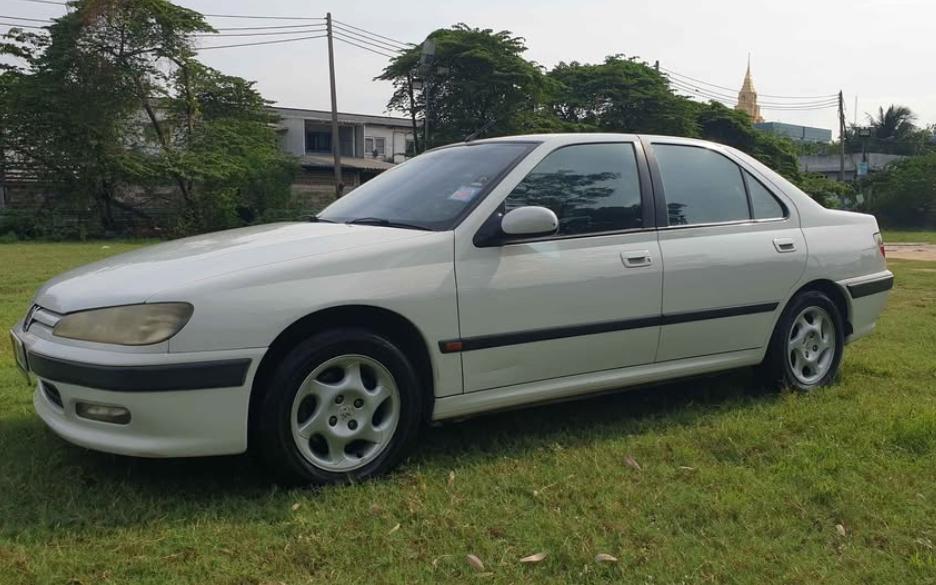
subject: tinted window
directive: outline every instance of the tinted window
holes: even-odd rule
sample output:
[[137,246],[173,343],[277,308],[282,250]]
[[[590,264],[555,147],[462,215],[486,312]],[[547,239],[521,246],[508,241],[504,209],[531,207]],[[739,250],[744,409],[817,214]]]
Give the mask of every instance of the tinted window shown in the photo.
[[656,144],[653,149],[661,171],[670,225],[685,225],[723,222],[750,219],[747,198],[740,168],[726,157],[713,151],[698,147]]
[[749,173],[745,171],[745,175],[751,200],[754,219],[772,219],[785,217],[785,210],[777,199],[756,179]]
[[506,143],[480,143],[429,151],[387,171],[355,189],[326,208],[318,217],[329,221],[346,222],[364,218],[371,220],[384,220],[391,223],[402,223],[437,230],[450,230],[507,168],[533,148],[534,144]]
[[505,212],[521,206],[533,205],[546,207],[555,212],[559,219],[559,235],[594,233],[642,227],[640,188],[635,151],[632,144],[619,143],[615,144],[592,144],[563,147],[550,154],[537,165],[506,199]]

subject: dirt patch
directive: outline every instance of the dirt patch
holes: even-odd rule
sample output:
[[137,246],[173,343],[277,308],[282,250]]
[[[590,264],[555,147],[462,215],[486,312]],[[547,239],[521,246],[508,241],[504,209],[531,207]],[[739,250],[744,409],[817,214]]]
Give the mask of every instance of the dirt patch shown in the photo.
[[886,252],[887,258],[913,260],[936,261],[936,245],[932,244],[916,243],[901,243],[897,244],[886,244],[885,248]]

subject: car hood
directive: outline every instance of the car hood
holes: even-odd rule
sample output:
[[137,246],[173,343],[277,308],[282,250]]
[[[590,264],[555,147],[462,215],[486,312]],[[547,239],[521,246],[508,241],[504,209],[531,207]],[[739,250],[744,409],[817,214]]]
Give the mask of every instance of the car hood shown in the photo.
[[78,310],[144,302],[158,292],[195,281],[296,259],[328,255],[357,248],[376,246],[399,240],[426,236],[429,232],[374,226],[303,222],[271,224],[224,231],[162,243],[102,260],[64,273],[47,282],[36,295],[35,303],[56,312],[66,313]]

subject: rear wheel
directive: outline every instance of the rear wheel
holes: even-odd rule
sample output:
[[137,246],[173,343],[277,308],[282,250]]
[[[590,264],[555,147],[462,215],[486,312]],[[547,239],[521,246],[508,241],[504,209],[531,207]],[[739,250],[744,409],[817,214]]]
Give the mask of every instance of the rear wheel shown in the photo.
[[397,465],[409,449],[420,425],[422,412],[421,388],[413,367],[403,352],[389,340],[364,329],[348,329],[324,332],[304,341],[284,358],[272,376],[259,412],[259,434],[263,457],[272,468],[288,481],[317,484],[338,483],[362,480],[387,471]]
[[835,303],[821,291],[806,291],[796,296],[785,309],[774,331],[762,369],[765,382],[774,387],[789,387],[801,390],[807,390],[831,384],[837,375],[844,350],[844,334],[843,319]]

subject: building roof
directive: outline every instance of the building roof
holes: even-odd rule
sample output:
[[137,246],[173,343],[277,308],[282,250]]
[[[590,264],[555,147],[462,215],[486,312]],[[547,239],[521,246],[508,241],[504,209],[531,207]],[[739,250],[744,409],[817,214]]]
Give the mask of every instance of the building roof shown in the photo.
[[[394,164],[379,159],[350,157],[341,156],[341,167],[346,168],[364,170],[382,171],[392,168]],[[317,168],[334,168],[334,161],[332,155],[322,155],[308,154],[300,157],[300,164],[303,166]]]
[[[412,120],[407,118],[376,115],[358,114],[339,112],[338,115],[339,122],[347,124],[376,124],[399,127],[412,128]],[[317,110],[279,107],[271,107],[272,110],[283,117],[304,119],[331,122],[331,112],[328,110]]]

